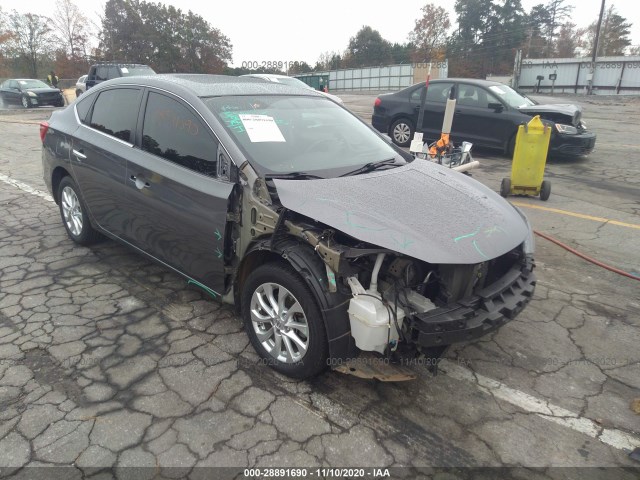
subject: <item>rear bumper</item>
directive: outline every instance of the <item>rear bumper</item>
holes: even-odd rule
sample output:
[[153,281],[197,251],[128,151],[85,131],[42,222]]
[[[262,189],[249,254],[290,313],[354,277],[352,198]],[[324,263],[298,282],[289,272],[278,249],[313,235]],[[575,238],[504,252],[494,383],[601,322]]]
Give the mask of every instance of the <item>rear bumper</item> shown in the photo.
[[385,134],[389,133],[389,119],[385,116],[377,115],[374,113],[372,117],[371,125],[380,132]]
[[574,156],[588,155],[592,152],[595,146],[596,138],[596,134],[588,132],[577,135],[556,135],[550,142],[550,153]]
[[534,292],[536,281],[533,271],[534,265],[532,256],[526,256],[521,262],[515,265],[497,281],[472,295],[451,305],[435,309],[422,314],[413,315],[410,319],[409,339],[415,344],[422,347],[442,346],[478,338],[500,327],[516,317],[530,301]]

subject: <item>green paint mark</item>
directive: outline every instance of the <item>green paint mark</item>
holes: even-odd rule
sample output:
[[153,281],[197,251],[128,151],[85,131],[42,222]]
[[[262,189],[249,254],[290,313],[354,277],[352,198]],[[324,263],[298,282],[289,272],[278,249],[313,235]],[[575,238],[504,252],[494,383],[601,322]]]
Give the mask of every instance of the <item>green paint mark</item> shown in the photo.
[[333,272],[329,272],[328,275],[328,279],[330,284],[334,286],[336,285],[335,275]]
[[484,230],[485,235],[488,237],[489,237],[494,233],[499,232],[506,233],[505,230],[498,226],[494,226]]
[[223,253],[217,246],[215,252],[218,258],[222,258],[223,254]]
[[370,231],[383,231],[388,229],[385,227],[379,228],[375,228],[369,227],[362,225],[360,225],[351,221],[351,216],[354,212],[348,211],[346,213],[346,221],[347,225],[357,228]]
[[472,237],[478,234],[480,227],[479,227],[473,232],[468,234],[462,235],[458,237],[454,238],[454,242],[457,242],[462,239]]
[[216,292],[202,284],[192,279],[188,279],[187,284],[187,285],[192,284],[197,286],[204,290],[207,294],[209,294],[212,298],[217,299],[218,295]]
[[478,245],[476,241],[474,240],[472,243],[475,248],[478,252],[484,258],[488,258],[481,250]]
[[219,229],[216,229],[215,234],[217,238],[218,242],[220,239],[221,241],[222,235],[219,231]]
[[414,242],[414,241],[409,239],[405,236],[403,236],[403,238],[402,242],[400,241],[392,235],[390,235],[390,237],[400,248],[404,248],[405,249],[411,246]]

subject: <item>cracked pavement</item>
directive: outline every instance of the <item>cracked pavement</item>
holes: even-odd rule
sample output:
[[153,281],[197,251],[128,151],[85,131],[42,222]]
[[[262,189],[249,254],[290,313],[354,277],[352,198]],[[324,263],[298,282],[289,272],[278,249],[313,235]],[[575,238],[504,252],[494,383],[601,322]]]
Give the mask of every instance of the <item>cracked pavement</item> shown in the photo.
[[[637,283],[588,264],[556,246],[537,238],[537,259],[539,280],[534,301],[516,319],[491,336],[449,349],[440,374],[434,377],[420,364],[412,367],[418,379],[404,383],[374,383],[330,371],[312,381],[294,381],[261,366],[232,307],[222,306],[164,267],[154,264],[125,247],[107,240],[87,249],[74,244],[67,238],[55,203],[0,181],[0,475],[29,479],[41,472],[34,467],[66,465],[65,478],[219,478],[203,467],[405,467],[394,471],[398,477],[430,476],[420,467],[491,467],[491,466],[542,468],[531,472],[536,478],[568,478],[571,475],[548,467],[626,467],[611,471],[611,478],[637,478],[640,465],[628,457],[629,447],[640,446],[640,416],[630,408],[634,398],[640,397],[640,297]],[[588,106],[594,111],[584,114],[604,145],[586,160],[553,162],[547,168],[553,183],[550,206],[638,224],[640,144],[633,136],[619,145],[617,158],[603,158],[597,153],[607,148],[599,126],[604,132],[611,122],[606,102]],[[525,208],[535,227],[628,271],[640,271],[639,231]],[[0,174],[44,192],[37,121],[49,118],[50,108],[0,116]],[[510,163],[494,153],[479,152],[482,166],[474,176],[495,189]],[[349,107],[365,100],[344,96]],[[228,470],[231,478],[242,470]]]

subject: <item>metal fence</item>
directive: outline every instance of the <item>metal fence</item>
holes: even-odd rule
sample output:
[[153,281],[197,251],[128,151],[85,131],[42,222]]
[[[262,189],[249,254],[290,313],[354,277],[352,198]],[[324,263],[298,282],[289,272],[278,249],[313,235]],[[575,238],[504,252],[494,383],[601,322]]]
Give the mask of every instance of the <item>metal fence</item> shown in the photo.
[[[585,93],[593,66],[590,58],[566,58],[564,59],[523,59],[518,80],[518,89],[527,92],[554,93]],[[621,56],[619,57],[601,57],[596,60],[593,70],[592,94],[609,95],[615,94],[626,95],[640,95],[640,56]]]
[[[295,77],[300,79],[311,85],[314,78],[328,76],[328,91],[395,91],[425,80],[427,74],[428,64],[414,63],[412,64],[405,64],[349,69],[343,69],[295,75]],[[432,63],[431,79],[446,78],[448,74],[448,65],[446,61]]]

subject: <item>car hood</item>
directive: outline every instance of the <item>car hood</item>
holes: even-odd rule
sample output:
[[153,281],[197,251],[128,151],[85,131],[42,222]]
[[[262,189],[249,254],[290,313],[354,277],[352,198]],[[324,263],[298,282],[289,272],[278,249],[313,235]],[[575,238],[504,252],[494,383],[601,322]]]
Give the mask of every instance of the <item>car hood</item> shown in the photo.
[[581,108],[572,104],[541,104],[539,105],[523,106],[518,108],[519,111],[530,115],[539,115],[543,118],[559,122],[557,123],[563,122],[577,126],[579,125],[582,113]]
[[407,165],[368,174],[329,179],[307,180],[274,180],[280,201],[284,207],[334,228],[363,241],[434,264],[475,264],[503,255],[524,242],[529,232],[529,227],[515,208],[497,194],[478,182],[462,174],[424,160],[417,160]]
[[28,92],[32,92],[36,94],[55,93],[60,93],[59,89],[44,87],[40,88],[29,88],[24,91]]

